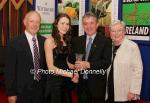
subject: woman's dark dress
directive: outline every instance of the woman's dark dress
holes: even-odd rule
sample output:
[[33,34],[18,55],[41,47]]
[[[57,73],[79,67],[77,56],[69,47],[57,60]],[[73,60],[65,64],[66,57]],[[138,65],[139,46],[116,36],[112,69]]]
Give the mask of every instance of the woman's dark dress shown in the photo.
[[[71,103],[71,95],[70,84],[71,86],[70,78],[65,77],[54,74],[49,74],[47,78],[46,90],[45,94],[46,98],[46,103]],[[62,50],[60,52],[57,47],[53,49],[53,54],[54,64],[55,66],[64,70],[67,70],[68,68],[67,64],[66,59],[68,55],[68,50],[66,46],[63,46]]]

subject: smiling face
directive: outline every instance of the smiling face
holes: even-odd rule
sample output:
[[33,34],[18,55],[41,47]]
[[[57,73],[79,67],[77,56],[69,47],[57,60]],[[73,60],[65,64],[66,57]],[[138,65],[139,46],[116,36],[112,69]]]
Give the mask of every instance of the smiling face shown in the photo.
[[125,36],[125,31],[123,26],[119,23],[116,24],[111,27],[110,33],[111,37],[111,38],[116,46],[121,44],[121,43],[123,40]]
[[98,24],[96,18],[95,18],[91,16],[87,17],[84,17],[83,20],[83,25],[84,31],[85,31],[87,35],[91,36],[95,34],[97,30],[98,26]]
[[62,35],[66,34],[69,29],[70,25],[69,24],[69,19],[67,17],[63,17],[59,19],[57,26],[58,30],[60,35]]
[[41,20],[40,15],[36,14],[38,13],[32,12],[28,14],[27,14],[24,20],[24,24],[27,32],[28,32],[33,35],[36,35],[37,31],[38,32],[40,25]]

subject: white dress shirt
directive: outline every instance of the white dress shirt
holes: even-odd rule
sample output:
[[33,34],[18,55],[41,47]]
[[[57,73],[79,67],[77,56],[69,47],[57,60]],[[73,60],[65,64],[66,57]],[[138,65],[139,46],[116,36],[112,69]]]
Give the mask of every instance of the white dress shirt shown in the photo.
[[89,38],[92,38],[92,44],[94,39],[95,39],[96,33],[94,35],[90,36],[87,35],[86,38],[86,48],[89,41]]
[[[33,43],[32,39],[34,36],[25,30],[25,34],[27,38],[30,48],[32,54],[33,60],[34,62],[34,54],[33,47]],[[38,49],[39,52],[39,47],[38,42],[37,35],[35,34],[36,41]]]

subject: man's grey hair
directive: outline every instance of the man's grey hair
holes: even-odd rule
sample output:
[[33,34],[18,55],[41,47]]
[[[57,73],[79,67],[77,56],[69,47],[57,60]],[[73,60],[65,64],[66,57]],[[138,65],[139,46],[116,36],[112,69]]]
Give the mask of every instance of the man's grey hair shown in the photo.
[[97,15],[95,15],[91,12],[86,12],[82,18],[82,22],[84,18],[87,18],[92,17],[96,19],[96,22],[98,22],[98,20],[96,16]]
[[109,29],[110,27],[110,31],[111,29],[114,25],[121,24],[124,30],[125,30],[125,23],[122,21],[118,20],[114,20],[110,25]]

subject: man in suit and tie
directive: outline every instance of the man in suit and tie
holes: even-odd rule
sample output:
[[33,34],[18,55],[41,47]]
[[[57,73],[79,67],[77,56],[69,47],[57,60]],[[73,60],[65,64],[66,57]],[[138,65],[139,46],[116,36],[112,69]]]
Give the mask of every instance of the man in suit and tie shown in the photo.
[[8,98],[8,102],[11,103],[43,103],[43,94],[45,82],[44,76],[41,72],[40,74],[41,69],[45,69],[46,67],[45,57],[44,50],[44,44],[45,38],[37,34],[38,31],[40,26],[41,18],[39,13],[35,11],[29,11],[25,16],[24,20],[23,20],[25,27],[25,32],[17,37],[11,40],[10,41],[7,46],[6,51],[6,64],[5,73],[6,83],[6,87]]
[[[112,46],[111,47],[112,43],[111,40],[105,37],[102,33],[98,32],[97,33],[98,23],[96,16],[89,12],[86,12],[82,19],[83,26],[85,33],[85,35],[76,38],[72,41],[72,45],[74,53],[82,53],[83,55],[82,61],[76,61],[75,64],[75,68],[80,71],[79,72],[80,74],[78,86],[78,102],[81,103],[104,103],[105,99],[106,85],[106,73],[102,75],[100,71],[102,70],[106,71],[106,70],[109,66],[111,64]],[[90,72],[87,71],[93,71],[93,72]],[[86,71],[88,72],[87,73],[84,72]],[[98,71],[96,72],[94,72],[94,71]]]

